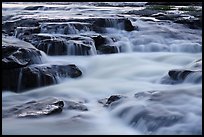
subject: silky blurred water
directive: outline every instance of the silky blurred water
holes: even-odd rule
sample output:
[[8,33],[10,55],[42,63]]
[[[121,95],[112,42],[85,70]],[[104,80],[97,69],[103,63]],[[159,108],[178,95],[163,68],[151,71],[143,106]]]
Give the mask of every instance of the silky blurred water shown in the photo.
[[[129,32],[112,28],[107,29],[105,35],[111,37],[117,38],[119,40],[113,45],[122,47],[121,53],[104,55],[96,55],[96,52],[89,56],[51,56],[45,55],[45,62],[49,64],[55,64],[59,63],[68,64],[76,64],[82,72],[82,77],[74,79],[67,78],[65,79],[60,79],[60,84],[35,89],[21,93],[14,93],[7,91],[2,93],[2,109],[4,110],[17,104],[21,104],[34,99],[40,99],[48,97],[57,97],[63,100],[71,99],[72,100],[87,100],[84,104],[88,107],[88,111],[79,111],[73,110],[63,111],[59,114],[54,116],[44,117],[37,119],[2,118],[2,134],[47,134],[51,135],[58,134],[106,134],[122,134],[126,135],[143,134],[202,134],[202,83],[194,83],[193,78],[190,78],[183,83],[174,85],[161,83],[162,77],[167,74],[169,70],[183,68],[196,60],[202,58],[202,30],[195,30],[187,28],[183,25],[166,22],[147,22],[140,19],[140,17],[132,15],[131,20],[133,24],[138,26],[139,31],[135,31]],[[133,7],[122,7],[98,6],[93,3],[79,4],[81,3],[13,3],[2,3],[2,15],[9,15],[38,18],[87,18],[91,16],[100,17],[107,16],[118,15],[122,12],[132,10]],[[135,112],[130,112],[125,116],[121,118],[115,116],[126,108],[136,105],[148,105],[152,102],[145,100],[136,101],[134,97],[135,93],[150,90],[162,90],[175,96],[167,100],[161,101],[159,105],[164,108],[173,113],[185,114],[185,118],[182,121],[167,127],[161,127],[156,132],[150,133],[146,131],[145,123],[141,122],[135,127],[128,124]],[[123,103],[111,111],[97,102],[99,100],[116,94],[124,95],[129,97],[129,101]],[[45,7],[34,11],[25,11],[23,8],[34,5],[42,5]],[[145,8],[143,6],[134,8],[137,9]],[[54,37],[60,34],[52,34]],[[128,17],[131,15],[123,15]]]

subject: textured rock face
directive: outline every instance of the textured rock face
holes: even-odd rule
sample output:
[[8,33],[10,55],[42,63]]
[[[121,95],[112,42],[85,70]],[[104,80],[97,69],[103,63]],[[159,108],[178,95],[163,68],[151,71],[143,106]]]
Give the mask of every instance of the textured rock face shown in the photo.
[[30,44],[26,42],[21,41],[17,39],[2,37],[2,67],[3,69],[7,69],[18,68],[26,66],[33,64],[39,64],[43,63],[42,52]]
[[[26,67],[13,69],[7,70],[3,70],[2,78],[4,80],[2,85],[3,89],[7,90],[11,90],[15,92],[21,92],[25,90],[31,89],[39,87],[46,86],[59,83],[58,82],[58,78],[63,78],[69,77],[74,78],[78,77],[82,75],[82,72],[74,65],[31,65],[33,66],[28,66]],[[12,78],[12,82],[10,81]]]
[[116,19],[114,18],[98,18],[100,19],[96,19],[93,23],[93,30],[97,32],[101,32],[105,31],[103,29],[106,27],[110,27],[119,29],[128,31],[132,31],[136,29],[137,28],[133,26],[130,20],[121,18]]
[[161,83],[166,84],[178,84],[183,82],[186,81],[193,83],[198,83],[202,82],[202,59],[198,59],[200,60],[197,60],[189,64],[184,68],[182,69],[173,69],[168,71],[168,75],[166,75],[161,79]]
[[45,98],[47,99],[36,100],[30,101],[23,104],[17,105],[8,109],[3,111],[3,117],[14,117],[25,118],[23,117],[36,118],[41,116],[57,114],[62,112],[64,106],[64,102],[61,100],[57,98]]
[[88,109],[83,103],[79,103],[74,101],[66,100],[62,100],[58,98],[53,97],[50,97],[46,98],[38,100],[34,100],[21,104],[13,106],[8,109],[4,110],[3,113],[2,117],[9,117],[28,118],[36,118],[49,115],[54,115],[59,114],[63,111],[77,110],[78,111],[88,111]]
[[38,27],[39,25],[38,21],[35,19],[29,18],[25,18],[27,19],[19,19],[11,21],[6,21],[3,23],[2,24],[2,29],[6,34],[10,35],[14,35],[15,33],[15,29],[18,27]]
[[75,78],[81,76],[82,74],[78,67],[73,64],[64,64],[56,65],[42,64],[44,63],[44,59],[42,57],[42,52],[30,44],[17,39],[9,39],[9,37],[3,37],[2,40],[3,40],[2,45],[2,78],[3,80],[2,85],[2,89],[5,90],[10,90],[16,92],[20,92],[31,89],[39,87],[46,86],[59,83],[58,82],[57,78],[64,78],[68,77]]
[[40,51],[36,49],[26,48],[21,48],[13,46],[2,46],[2,65],[3,69],[8,69],[24,67],[33,64],[38,64],[42,63],[42,55]]

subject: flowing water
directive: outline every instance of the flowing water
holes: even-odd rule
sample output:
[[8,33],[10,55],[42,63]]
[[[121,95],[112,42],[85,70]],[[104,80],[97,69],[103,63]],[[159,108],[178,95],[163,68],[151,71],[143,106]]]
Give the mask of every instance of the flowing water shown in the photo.
[[[127,6],[123,7],[117,6],[100,6],[95,3],[3,3],[2,8],[3,15],[10,15],[19,16],[37,18],[60,18],[67,19],[74,18],[81,19],[93,17],[106,17],[118,15],[122,15],[130,19],[134,26],[138,26],[139,30],[135,30],[130,32],[120,29],[122,27],[112,22],[111,26],[117,26],[113,28],[107,27],[103,35],[117,39],[117,41],[112,43],[120,53],[114,54],[98,54],[92,43],[91,52],[88,56],[75,56],[73,51],[69,51],[68,55],[54,56],[46,55],[46,63],[53,64],[61,63],[66,64],[76,64],[82,72],[82,77],[73,79],[69,78],[58,79],[59,84],[35,89],[20,93],[15,93],[8,91],[2,92],[2,108],[3,110],[12,106],[36,99],[42,99],[48,97],[56,97],[64,100],[68,99],[75,100],[86,100],[84,104],[88,107],[88,111],[76,111],[72,110],[64,111],[57,115],[37,119],[23,118],[2,118],[2,134],[103,134],[197,134],[202,134],[202,82],[195,83],[192,76],[182,83],[178,84],[163,84],[160,80],[172,69],[180,69],[184,68],[194,61],[202,58],[202,30],[196,29],[190,29],[183,25],[170,22],[171,21],[146,21],[135,15],[121,14],[121,13],[130,11],[133,7]],[[159,111],[159,108],[163,108],[171,113],[182,114],[183,120],[169,126],[158,127],[158,130],[151,132],[147,131],[146,123],[142,120],[136,124],[129,124],[136,111],[140,111],[137,105],[144,106],[151,106],[155,107],[155,111]],[[160,90],[173,95],[163,99],[158,103],[153,103],[146,99],[136,100],[134,94],[145,91],[152,91],[155,90]],[[127,96],[129,100],[112,109],[107,109],[97,101],[111,96],[112,95],[122,95]],[[86,28],[79,30],[74,30],[74,26],[69,26],[72,31],[68,35],[81,34],[92,35],[96,32],[91,31]],[[57,29],[54,33],[51,29],[49,34],[54,37],[65,35],[61,29]],[[38,5],[45,6],[39,9],[27,11],[22,9],[31,5]],[[127,108],[132,106],[137,108],[129,111],[124,115],[120,117],[118,115]],[[134,7],[134,11],[145,7]],[[136,5],[142,5],[145,3],[132,3]],[[19,81],[22,77],[20,73]]]

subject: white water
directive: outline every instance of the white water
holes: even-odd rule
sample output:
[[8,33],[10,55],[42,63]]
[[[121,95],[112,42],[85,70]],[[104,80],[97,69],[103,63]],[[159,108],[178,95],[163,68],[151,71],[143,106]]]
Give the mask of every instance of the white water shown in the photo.
[[[138,17],[133,17],[132,21],[134,25],[138,25],[140,31],[127,32],[123,30],[117,30],[113,28],[108,28],[106,35],[114,38],[118,40],[114,45],[119,47],[122,46],[122,53],[105,55],[77,56],[47,56],[46,58],[48,63],[53,63],[76,64],[82,71],[82,77],[74,79],[61,79],[61,84],[36,89],[26,92],[18,94],[10,92],[2,92],[2,109],[8,108],[15,105],[24,103],[31,100],[49,97],[57,97],[63,100],[72,100],[76,101],[87,100],[84,104],[88,107],[88,111],[65,110],[60,114],[53,116],[45,117],[37,119],[32,119],[2,118],[2,134],[48,134],[50,135],[57,134],[122,134],[126,135],[130,134],[134,135],[141,134],[202,134],[202,83],[194,84],[192,79],[188,79],[183,83],[174,85],[162,84],[160,82],[161,78],[168,73],[170,69],[184,68],[194,61],[202,58],[202,31],[189,29],[181,25],[170,23],[147,22],[143,21]],[[131,119],[141,106],[161,108],[171,113],[176,114],[184,115],[184,119],[172,126],[159,128],[158,131],[151,133],[147,132],[145,123],[141,120],[135,128],[128,124]],[[139,92],[151,90],[160,90],[172,95],[168,100],[168,96],[158,103],[153,104],[149,101],[145,99],[138,100],[134,98],[134,94]],[[129,97],[128,101],[123,103],[112,110],[103,107],[98,101],[115,94],[124,95]],[[43,16],[59,15],[65,18],[69,17],[63,13],[47,10],[49,11],[40,11],[32,16],[45,15]],[[107,12],[101,11],[104,9],[111,11],[111,13],[117,13],[116,7],[100,7],[95,14],[104,13],[100,16],[106,16]],[[130,106],[137,107],[121,118],[116,116],[122,111]],[[72,7],[71,14],[80,13],[76,5],[69,5],[66,7]],[[94,6],[87,7],[82,5],[78,5],[95,11],[98,8]],[[3,4],[3,7],[9,7],[9,4]],[[127,11],[132,8],[126,7]],[[11,4],[12,8],[16,6]],[[17,6],[22,7],[21,5],[16,4]],[[75,116],[81,115],[80,118]],[[7,11],[3,12],[9,13],[8,9]]]

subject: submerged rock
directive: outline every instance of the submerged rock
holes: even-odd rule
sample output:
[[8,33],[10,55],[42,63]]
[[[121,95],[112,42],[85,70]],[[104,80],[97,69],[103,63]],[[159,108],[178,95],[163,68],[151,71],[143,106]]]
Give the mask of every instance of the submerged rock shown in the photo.
[[152,106],[146,106],[146,107],[138,105],[136,105],[134,106],[125,108],[125,109],[119,113],[119,117],[125,118],[125,117],[129,116],[131,117],[129,121],[128,122],[131,126],[136,128],[145,133],[147,133],[156,132],[159,128],[164,127],[168,127],[173,125],[177,123],[182,120],[184,116],[180,113],[176,112],[171,112],[164,108],[162,108],[156,105]]
[[65,108],[65,109],[74,110],[84,111],[88,111],[88,109],[84,104],[80,102],[80,103],[72,101],[65,101],[65,105],[66,103]]

